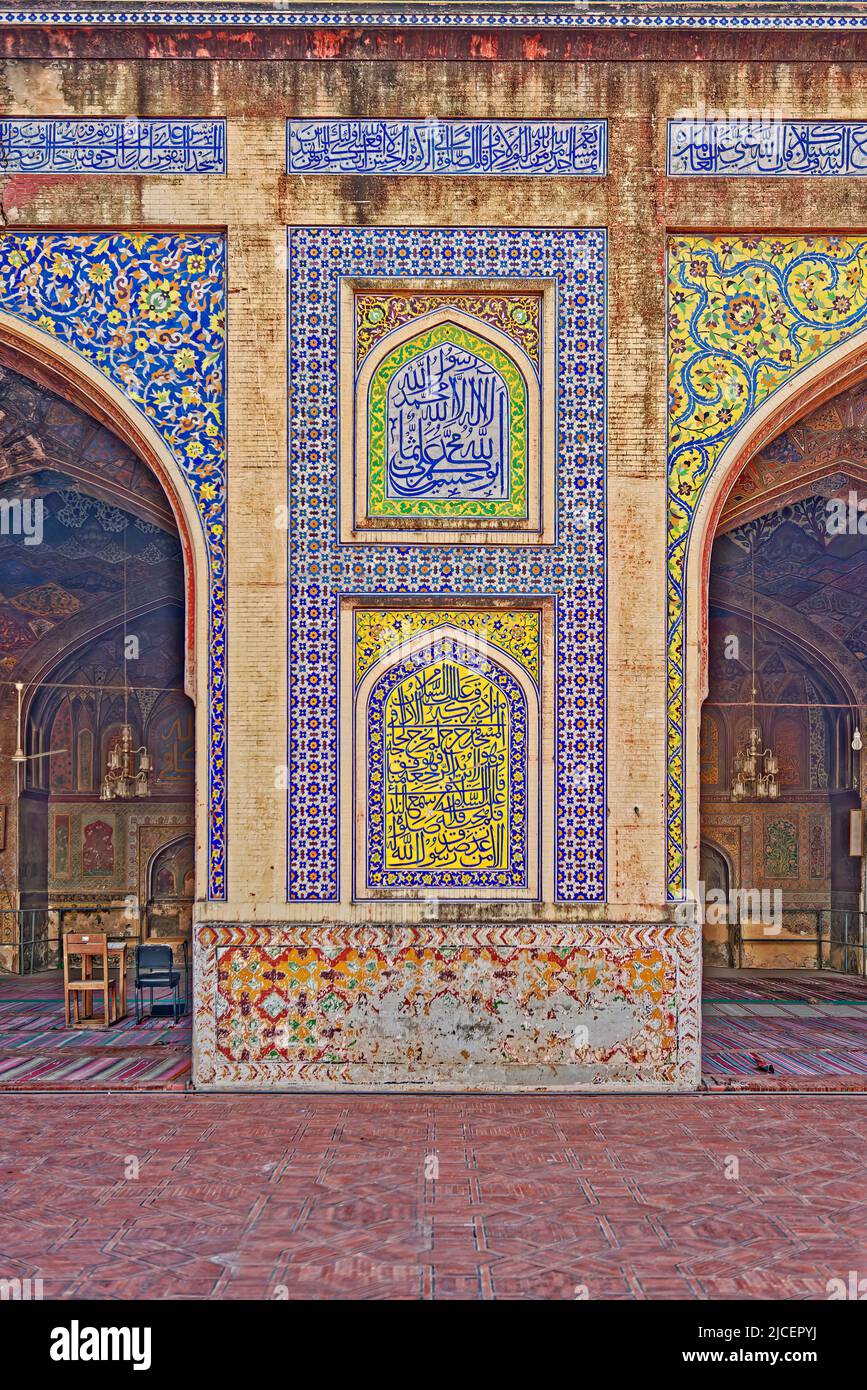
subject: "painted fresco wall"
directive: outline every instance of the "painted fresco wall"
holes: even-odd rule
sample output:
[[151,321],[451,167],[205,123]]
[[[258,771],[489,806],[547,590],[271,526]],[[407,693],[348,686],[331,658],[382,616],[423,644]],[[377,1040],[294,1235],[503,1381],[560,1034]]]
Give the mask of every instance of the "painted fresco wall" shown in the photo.
[[[84,298],[118,314],[133,346],[89,361],[159,427],[207,536],[207,608],[195,631],[199,776],[196,953],[198,1085],[695,1086],[698,1080],[700,930],[674,920],[687,862],[698,868],[698,840],[685,832],[685,749],[697,764],[699,726],[684,715],[677,641],[684,587],[680,549],[704,475],[694,448],[704,387],[693,380],[681,454],[666,469],[666,387],[687,349],[688,307],[712,271],[734,278],[718,288],[722,356],[774,317],[768,287],[817,227],[831,262],[861,255],[861,239],[826,240],[864,223],[858,170],[843,161],[835,177],[762,178],[762,169],[693,171],[695,141],[676,145],[681,165],[667,176],[668,120],[688,107],[786,109],[794,121],[850,114],[845,63],[864,39],[786,30],[771,38],[730,28],[706,35],[699,64],[693,36],[679,32],[541,32],[505,25],[479,43],[469,32],[291,34],[2,31],[3,113],[37,119],[184,115],[224,124],[181,140],[136,122],[125,145],[115,126],[99,131],[86,173],[73,129],[64,128],[61,155],[46,155],[41,128],[14,139],[32,150],[0,179],[5,244],[27,259],[8,268],[2,305],[81,352],[74,326]],[[33,268],[41,228],[137,229],[106,244],[70,243],[63,316]],[[834,309],[816,336],[828,344],[859,327]],[[103,289],[87,277],[101,256],[113,271]],[[364,119],[368,130],[332,129],[336,116]],[[781,359],[766,394],[799,367]],[[127,274],[137,298],[109,301]],[[757,288],[747,266],[758,258],[765,278]],[[674,499],[667,533],[666,476]]]

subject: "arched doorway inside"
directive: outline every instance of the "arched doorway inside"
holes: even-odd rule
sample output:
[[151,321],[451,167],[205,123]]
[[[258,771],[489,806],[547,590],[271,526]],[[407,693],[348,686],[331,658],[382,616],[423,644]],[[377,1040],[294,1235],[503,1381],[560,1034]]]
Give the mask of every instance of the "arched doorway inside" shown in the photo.
[[860,383],[814,409],[761,449],[743,468],[726,496],[714,534],[708,593],[707,658],[708,689],[701,716],[699,765],[703,920],[705,1074],[732,1081],[772,1077],[789,1082],[850,1084],[867,1074],[867,938],[864,917],[862,739],[867,701],[867,382]]
[[[135,946],[156,941],[170,946],[177,965],[189,960],[194,873],[195,709],[185,690],[185,590],[183,546],[170,502],[158,478],[115,431],[33,375],[24,361],[0,366],[0,787],[5,835],[0,836],[0,989],[0,1085],[182,1084],[189,1070],[190,1024],[186,1003],[183,1020],[152,1019],[135,1029],[133,1011],[105,1031],[72,1036],[65,1026],[61,964],[69,933],[105,934],[111,942],[124,944],[131,985]],[[175,913],[158,912],[153,871],[162,851],[184,844],[184,870],[174,887]],[[137,777],[125,783],[116,775],[126,737]],[[34,1036],[33,1047],[21,1045],[28,1028]],[[6,1032],[3,1012],[16,1023]]]

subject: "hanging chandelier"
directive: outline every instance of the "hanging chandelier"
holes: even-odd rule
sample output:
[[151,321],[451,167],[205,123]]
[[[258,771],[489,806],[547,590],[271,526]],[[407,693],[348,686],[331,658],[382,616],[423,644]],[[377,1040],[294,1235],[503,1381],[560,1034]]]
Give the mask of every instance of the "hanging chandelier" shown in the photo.
[[778,760],[771,748],[762,748],[762,734],[760,725],[756,723],[753,704],[753,720],[743,746],[736,751],[733,767],[732,796],[733,801],[750,800],[776,800],[779,795]]
[[743,745],[736,750],[732,770],[732,801],[776,800],[779,796],[778,759],[771,748],[763,748],[762,731],[756,717],[755,619],[755,583],[754,542],[751,538],[750,547],[751,571],[751,699],[750,703],[751,713],[750,725]]
[[108,763],[100,794],[102,800],[131,799],[149,796],[149,776],[151,769],[151,760],[145,746],[134,748],[134,736],[130,723],[124,722],[120,734],[120,739],[109,752]]
[[121,728],[119,740],[109,752],[107,766],[100,793],[100,800],[127,799],[149,797],[149,776],[153,765],[145,745],[136,748],[134,735],[128,716],[129,696],[127,622],[127,572],[126,537],[124,533],[123,580],[124,612],[123,646],[124,656],[124,722]]

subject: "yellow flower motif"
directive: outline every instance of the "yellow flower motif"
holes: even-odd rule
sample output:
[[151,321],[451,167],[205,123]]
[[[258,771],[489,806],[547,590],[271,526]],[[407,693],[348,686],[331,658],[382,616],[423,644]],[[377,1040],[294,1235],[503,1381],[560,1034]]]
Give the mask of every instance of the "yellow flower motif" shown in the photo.
[[194,441],[187,445],[185,451],[188,458],[193,459],[198,458],[204,451],[203,446],[199,441]]
[[93,283],[101,285],[106,284],[111,274],[109,264],[98,262],[90,267],[87,272],[89,280]]
[[216,496],[216,490],[212,483],[203,483],[200,489],[201,496],[206,500],[213,500]]
[[65,255],[60,253],[54,253],[52,260],[52,271],[53,275],[64,278],[72,277],[73,269],[70,259]]
[[113,310],[108,313],[107,318],[108,322],[112,324],[120,323],[122,316],[119,310]]
[[187,260],[187,267],[190,274],[203,274],[207,267],[206,262],[204,257],[200,255],[191,255]]
[[169,319],[177,312],[180,302],[180,290],[168,280],[164,279],[157,281],[148,281],[139,292],[139,310],[142,315],[156,322],[163,322]]
[[135,346],[137,350],[143,352],[148,350],[150,345],[148,339],[140,337],[135,340]]
[[206,426],[206,434],[212,438],[218,435],[218,427],[213,422],[209,422]]
[[195,364],[195,356],[191,349],[187,348],[183,348],[176,353],[174,359],[174,364],[179,371],[187,371],[192,369]]
[[181,393],[183,405],[190,404],[200,401],[200,392],[194,387],[188,386],[184,386]]
[[20,268],[26,264],[26,257],[22,251],[16,250],[11,253],[9,258],[11,266],[14,268]]
[[41,315],[38,320],[38,326],[48,332],[55,334],[56,330],[54,323],[47,315]]
[[154,401],[158,405],[167,405],[170,401],[170,392],[166,389],[161,389],[155,393]]

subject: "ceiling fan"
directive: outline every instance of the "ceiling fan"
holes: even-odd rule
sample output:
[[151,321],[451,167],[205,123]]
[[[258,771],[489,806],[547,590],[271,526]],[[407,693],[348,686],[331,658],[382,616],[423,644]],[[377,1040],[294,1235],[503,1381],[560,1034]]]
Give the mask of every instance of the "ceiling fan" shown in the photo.
[[19,681],[14,683],[17,693],[17,732],[16,749],[13,754],[0,754],[0,758],[11,761],[15,764],[22,764],[32,760],[49,757],[68,751],[67,749],[56,749],[36,754],[27,755],[23,750],[22,741],[22,715],[24,683]]

